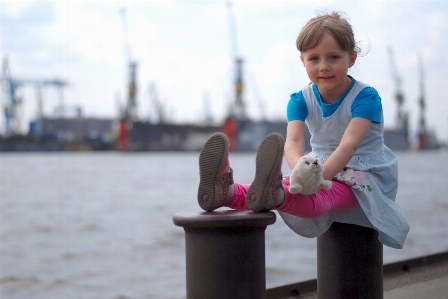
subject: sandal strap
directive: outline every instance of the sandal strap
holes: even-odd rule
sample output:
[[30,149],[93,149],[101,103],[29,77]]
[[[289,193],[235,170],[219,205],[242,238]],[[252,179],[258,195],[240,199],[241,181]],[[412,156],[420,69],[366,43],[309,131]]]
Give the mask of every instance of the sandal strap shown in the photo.
[[224,205],[227,201],[227,193],[230,185],[234,184],[233,175],[233,170],[230,166],[229,169],[226,173],[224,173],[220,179],[220,183],[222,187],[222,195],[220,199],[221,200],[221,204]]
[[282,183],[282,177],[283,179],[282,173],[280,173],[278,178],[277,179],[272,181],[271,183],[271,187],[269,190],[267,206],[269,206],[266,208],[272,209],[276,207],[280,188],[283,188]]

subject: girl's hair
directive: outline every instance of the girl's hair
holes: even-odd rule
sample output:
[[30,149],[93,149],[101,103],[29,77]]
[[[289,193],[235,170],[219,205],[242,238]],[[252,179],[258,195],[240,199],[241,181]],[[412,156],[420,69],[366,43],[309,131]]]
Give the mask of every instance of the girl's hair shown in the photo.
[[360,54],[360,48],[356,44],[352,27],[348,21],[348,18],[343,18],[343,13],[339,12],[320,11],[316,13],[317,16],[309,20],[302,29],[296,41],[297,48],[301,53],[316,46],[321,40],[325,32],[330,33],[335,39],[343,51],[347,51],[351,54],[355,52]]

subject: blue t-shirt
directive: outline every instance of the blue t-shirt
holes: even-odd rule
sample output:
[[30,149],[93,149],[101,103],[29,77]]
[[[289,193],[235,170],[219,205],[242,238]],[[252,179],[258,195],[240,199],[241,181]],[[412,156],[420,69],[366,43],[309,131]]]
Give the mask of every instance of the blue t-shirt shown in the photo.
[[[368,119],[375,123],[381,123],[382,108],[381,99],[377,91],[372,87],[365,87],[358,95],[353,102],[351,107],[352,117],[360,117]],[[288,122],[295,120],[300,120],[304,122],[308,115],[308,109],[302,91],[291,95],[287,107],[287,114]],[[334,113],[351,89],[356,81],[353,77],[349,76],[352,80],[350,86],[337,102],[331,104],[327,104],[322,101],[317,87],[314,83],[312,86],[314,93],[319,102],[322,112],[324,118],[331,116]]]

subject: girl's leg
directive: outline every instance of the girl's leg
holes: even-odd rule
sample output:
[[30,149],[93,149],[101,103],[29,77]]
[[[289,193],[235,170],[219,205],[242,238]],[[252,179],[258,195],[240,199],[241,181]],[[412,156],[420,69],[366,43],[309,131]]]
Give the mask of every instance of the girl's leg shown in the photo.
[[246,203],[246,197],[250,184],[242,184],[234,183],[234,187],[233,196],[226,206],[233,209],[238,210],[247,210],[249,209]]
[[207,211],[212,211],[220,207],[225,206],[238,210],[248,210],[245,200],[247,192],[250,185],[244,185],[233,182],[233,171],[230,166],[228,158],[229,152],[229,141],[226,135],[222,133],[214,133],[207,141],[202,148],[199,159],[200,177],[200,181],[198,191],[198,202],[201,208]]
[[228,160],[229,148],[229,141],[226,135],[222,133],[214,133],[207,141],[202,148],[199,159],[200,180],[198,190],[198,202],[201,208],[209,212],[214,210],[227,204],[231,195],[229,195],[230,187],[233,183],[233,172]]
[[280,134],[274,133],[267,136],[261,144],[257,152],[256,163],[256,174],[253,182],[247,192],[246,199],[247,206],[254,211],[264,211],[273,209],[304,218],[314,218],[324,214],[332,210],[341,210],[359,207],[359,204],[350,187],[340,182],[333,182],[331,190],[320,189],[316,194],[310,195],[292,194],[288,192],[289,180],[282,180],[281,171],[281,167],[284,145],[283,137]]
[[329,190],[320,189],[316,194],[310,195],[292,194],[288,192],[289,180],[283,180],[283,187],[285,191],[285,195],[284,202],[276,210],[303,218],[314,218],[333,210],[344,210],[359,207],[359,203],[350,187],[344,183],[336,181],[332,182],[332,188]]
[[[291,194],[288,190],[289,180],[282,180],[281,169],[284,141],[282,136],[277,133],[270,134],[262,142],[257,152],[256,163],[256,175],[251,185],[238,184],[233,182],[233,173],[228,160],[229,142],[225,134],[217,133],[211,136],[205,144],[200,154],[199,162],[200,174],[200,182],[198,190],[198,203],[205,211],[212,211],[217,208],[224,206],[239,210],[245,210],[250,209],[257,212],[267,210],[274,209],[303,218],[313,218],[334,210],[342,210],[360,206],[350,187],[341,182],[334,182],[330,190],[319,190],[316,194],[310,195]],[[282,198],[284,203],[278,205]]]
[[[233,178],[233,171],[230,166],[228,158],[229,150],[229,141],[226,135],[222,133],[214,133],[207,141],[202,148],[199,159],[200,179],[198,190],[198,202],[201,208],[207,211],[212,211],[220,207],[225,206],[239,210],[248,210],[249,206],[254,211],[259,211],[272,209],[276,207],[277,199],[279,195],[283,196],[281,168],[284,140],[280,134],[274,133],[267,136],[263,141],[258,151],[256,160],[257,170],[261,175],[257,174],[252,185],[234,183]],[[264,184],[269,184],[265,189]],[[248,192],[252,193],[248,197]]]
[[279,204],[279,199],[283,199],[284,193],[282,186],[282,179],[281,166],[283,157],[284,145],[284,139],[282,135],[278,133],[272,133],[264,138],[258,149],[256,157],[256,172],[255,177],[246,195],[246,204],[251,210],[257,212],[275,209]]

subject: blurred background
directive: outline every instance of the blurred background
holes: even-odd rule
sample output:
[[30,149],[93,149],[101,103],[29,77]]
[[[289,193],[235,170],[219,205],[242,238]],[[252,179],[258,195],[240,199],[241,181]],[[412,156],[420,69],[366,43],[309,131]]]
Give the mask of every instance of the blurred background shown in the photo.
[[[376,88],[382,98],[386,129],[407,130],[410,146],[415,146],[422,130],[429,133],[441,144],[448,140],[448,99],[442,88],[448,63],[447,50],[448,44],[446,16],[448,5],[445,1],[145,1],[2,1],[0,53],[2,61],[2,98],[1,135],[26,134],[68,141],[90,138],[110,142],[119,137],[119,120],[138,121],[144,130],[154,129],[151,124],[182,124],[222,127],[227,119],[285,123],[285,110],[290,94],[298,91],[309,82],[294,41],[305,22],[318,10],[327,9],[344,11],[350,19],[364,56],[358,59],[350,74]],[[147,148],[161,147],[161,136],[154,136],[156,141],[138,137],[137,128],[128,145],[132,149],[139,149],[138,140]],[[204,139],[182,133],[177,138],[189,145],[183,148],[199,148]],[[164,141],[176,138],[171,132],[180,127],[168,127],[159,134],[165,133]],[[192,128],[189,134],[201,132]],[[126,132],[131,133],[129,121]],[[177,148],[172,140],[171,147]]]
[[[273,131],[286,133],[286,108],[290,95],[310,83],[295,46],[296,37],[307,20],[323,9],[343,11],[347,14],[362,52],[349,74],[377,89],[382,99],[385,128],[385,143],[398,155],[400,180],[397,199],[412,227],[403,250],[383,249],[386,263],[448,250],[447,214],[448,208],[448,185],[442,181],[448,174],[444,166],[448,161],[448,97],[443,88],[448,67],[448,2],[444,1],[62,1],[0,1],[0,276],[0,298],[185,298],[185,260],[183,230],[172,223],[172,215],[181,212],[200,212],[196,199],[199,175],[197,162],[200,148],[212,132],[224,131],[231,139],[231,162],[237,182],[248,183],[253,179],[256,149],[265,135]],[[316,277],[316,240],[298,237],[280,219],[266,231],[267,287],[273,287]],[[283,174],[290,172],[285,162]]]

